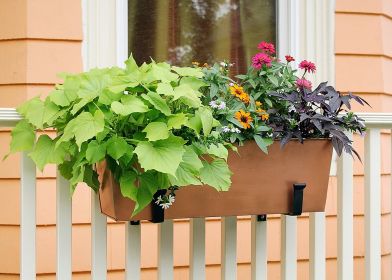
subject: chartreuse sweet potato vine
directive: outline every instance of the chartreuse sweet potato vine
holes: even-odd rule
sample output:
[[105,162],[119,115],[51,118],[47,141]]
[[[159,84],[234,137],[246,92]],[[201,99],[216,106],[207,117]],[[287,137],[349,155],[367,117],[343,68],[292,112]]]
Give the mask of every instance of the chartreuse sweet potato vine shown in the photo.
[[[166,63],[145,63],[139,67],[132,57],[126,63],[126,69],[117,68],[95,69],[85,73],[64,75],[64,83],[60,84],[43,100],[37,97],[26,102],[16,110],[25,118],[18,123],[12,132],[11,152],[27,151],[39,169],[43,169],[46,164],[51,163],[57,164],[62,176],[69,180],[73,192],[78,183],[84,182],[96,191],[99,187],[98,175],[94,166],[104,160],[120,184],[122,194],[136,202],[133,214],[137,214],[150,203],[155,192],[160,189],[166,189],[170,186],[179,186],[208,184],[220,191],[229,190],[231,173],[226,162],[228,152],[225,143],[216,131],[216,126],[220,124],[214,119],[210,107],[202,105],[199,89],[204,86],[202,70],[197,68],[171,66]],[[44,133],[46,129],[55,129],[58,135],[53,139]],[[36,140],[35,131],[44,132]]]

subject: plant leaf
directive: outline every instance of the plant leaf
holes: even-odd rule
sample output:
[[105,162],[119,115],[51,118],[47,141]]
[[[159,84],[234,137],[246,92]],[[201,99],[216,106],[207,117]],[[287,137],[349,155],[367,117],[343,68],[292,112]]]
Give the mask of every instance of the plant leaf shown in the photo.
[[152,200],[154,194],[155,194],[159,187],[157,183],[156,176],[156,172],[149,171],[142,173],[139,178],[140,182],[140,183],[137,194],[136,204],[133,212],[132,215],[133,216],[141,212]]
[[213,187],[219,191],[228,191],[231,184],[231,172],[226,162],[222,159],[216,159],[210,163],[206,161],[203,161],[203,167],[200,171],[200,177],[202,182],[209,185]]
[[131,155],[132,155],[133,151],[133,146],[129,145],[124,138],[123,138],[116,136],[112,136],[107,142],[106,144],[107,154],[111,156],[113,159],[117,160],[126,154]]
[[228,151],[224,145],[220,143],[216,144],[212,144],[208,147],[207,151],[209,155],[210,154],[216,156],[225,160],[227,160],[228,155]]
[[10,147],[10,153],[20,152],[21,151],[27,151],[32,150],[34,145],[35,139],[35,134],[33,126],[26,120],[25,119],[20,121],[19,121],[13,129],[12,128],[11,135],[12,137]]
[[140,100],[137,96],[131,95],[129,95],[122,98],[121,103],[118,101],[114,101],[111,105],[111,110],[118,115],[127,116],[131,114],[136,112],[140,113],[149,111],[148,107],[146,106],[142,100]]
[[75,137],[76,143],[79,147],[83,144],[82,143],[96,136],[99,132],[103,131],[104,127],[104,116],[101,111],[97,110],[94,115],[88,112],[84,112],[77,116],[73,121],[74,121],[71,126],[72,131]]
[[268,146],[272,144],[273,142],[274,141],[270,138],[262,138],[262,137],[258,135],[254,135],[254,139],[259,148],[265,153],[268,154]]
[[92,163],[97,163],[101,161],[105,158],[106,152],[106,143],[104,144],[103,142],[102,144],[98,143],[95,139],[88,144],[88,146],[86,152],[86,159],[87,159],[89,163],[94,164]]
[[146,137],[151,141],[155,141],[159,140],[166,139],[170,136],[168,126],[165,124],[167,123],[159,122],[152,122],[148,124],[143,131],[144,132],[146,133]]
[[209,135],[212,129],[213,125],[213,119],[212,112],[209,108],[205,107],[201,107],[200,109],[199,107],[198,114],[199,116],[202,124],[203,130],[204,135],[207,136]]
[[137,154],[141,167],[147,170],[155,170],[164,173],[170,174],[174,176],[177,169],[182,160],[183,155],[185,151],[183,147],[185,142],[182,138],[175,136],[171,135],[168,139],[160,140],[154,142],[142,141],[138,143],[134,152]]
[[171,111],[166,102],[159,94],[150,91],[146,94],[141,95],[142,98],[146,100],[158,110],[162,112],[163,114],[167,116],[171,115]]
[[191,77],[202,78],[204,75],[201,69],[199,68],[186,67],[182,67],[172,66],[172,69],[176,72],[181,76],[187,76]]
[[129,170],[119,178],[120,189],[123,196],[131,199],[135,202],[137,200],[137,196],[138,190],[135,184],[137,178],[137,174],[134,172]]
[[188,117],[183,113],[179,113],[174,115],[169,116],[168,120],[167,125],[169,129],[173,128],[176,129],[180,129],[182,125],[183,125],[187,124],[188,120]]

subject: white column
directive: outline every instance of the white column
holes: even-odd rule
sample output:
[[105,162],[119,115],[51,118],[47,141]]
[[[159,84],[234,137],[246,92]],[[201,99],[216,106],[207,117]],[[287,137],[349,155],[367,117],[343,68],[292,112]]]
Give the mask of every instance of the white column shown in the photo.
[[381,279],[381,200],[381,184],[380,180],[381,172],[381,167],[380,129],[372,128],[367,131],[365,139],[365,271],[367,280]]
[[[353,157],[346,153],[344,151],[338,160],[337,175],[337,231],[338,245],[337,243],[338,254],[337,258],[338,264],[338,280],[353,280]],[[352,134],[346,134],[351,140],[352,138]]]
[[56,219],[57,249],[57,265],[56,280],[68,280],[72,279],[72,198],[71,198],[69,182],[61,176],[60,172],[57,172],[56,193],[57,191],[56,200],[56,211],[57,215]]
[[317,212],[315,213],[310,213],[309,222],[309,232],[310,236],[309,245],[310,253],[309,251],[310,261],[309,265],[310,273],[310,280],[326,280],[326,252],[325,229],[325,212]]
[[28,156],[26,152],[21,154],[21,175],[20,198],[20,238],[20,273],[21,279],[35,279],[36,275],[36,167],[33,161]]
[[195,218],[190,220],[190,254],[189,258],[190,266],[189,271],[190,269],[190,280],[200,280],[205,279],[206,275],[205,262],[205,218]]
[[251,270],[252,280],[267,280],[267,221],[265,216],[265,220],[258,221],[257,216],[252,216],[251,227]]
[[172,280],[174,276],[173,257],[173,220],[165,220],[164,222],[158,225],[158,280]]
[[237,272],[237,259],[236,248],[237,242],[236,238],[237,232],[237,217],[235,216],[233,217],[222,217],[221,226],[221,278],[224,280],[235,280]]
[[140,279],[141,273],[140,275],[141,263],[141,225],[137,224],[131,225],[129,222],[125,223],[126,237],[126,253],[125,268],[126,280],[136,280]]
[[105,280],[107,276],[107,217],[101,214],[98,194],[91,190],[91,208],[92,214],[91,221],[92,249],[91,271],[92,279],[95,280]]
[[281,279],[286,280],[293,280],[297,279],[297,217],[291,216],[282,215],[281,218]]

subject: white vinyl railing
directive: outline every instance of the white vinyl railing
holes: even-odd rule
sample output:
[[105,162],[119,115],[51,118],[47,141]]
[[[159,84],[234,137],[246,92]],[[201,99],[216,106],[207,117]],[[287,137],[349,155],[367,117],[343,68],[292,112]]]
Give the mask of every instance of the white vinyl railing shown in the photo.
[[[364,158],[365,178],[365,268],[367,280],[381,280],[381,182],[380,178],[381,168],[381,129],[392,129],[392,114],[362,113],[359,115],[365,120],[368,130],[365,140],[365,153]],[[337,173],[338,181],[337,206],[337,226],[338,270],[337,280],[352,280],[354,268],[353,261],[353,158],[345,153],[338,161]],[[21,280],[32,280],[36,278],[36,167],[24,152],[21,161],[21,188],[20,197],[21,203],[20,268]],[[72,279],[72,263],[71,259],[72,237],[72,205],[67,181],[58,175],[57,184],[57,279],[66,280]],[[107,224],[106,217],[100,213],[98,196],[92,195],[92,223],[91,227],[92,241],[92,280],[107,279]],[[309,274],[311,280],[326,280],[326,219],[324,213],[310,213],[309,231],[310,257]],[[281,278],[285,280],[297,279],[297,217],[281,216]],[[236,279],[237,271],[237,217],[224,217],[221,224],[221,271],[222,279]],[[267,222],[254,216],[251,221],[251,272],[253,280],[267,280]],[[205,257],[205,219],[197,218],[190,221],[189,279],[205,279],[206,274]],[[158,226],[158,279],[173,279],[174,272],[173,259],[173,221],[168,220]],[[141,226],[126,224],[125,245],[125,279],[140,279],[141,271]],[[12,127],[21,118],[14,109],[0,109],[0,127]]]

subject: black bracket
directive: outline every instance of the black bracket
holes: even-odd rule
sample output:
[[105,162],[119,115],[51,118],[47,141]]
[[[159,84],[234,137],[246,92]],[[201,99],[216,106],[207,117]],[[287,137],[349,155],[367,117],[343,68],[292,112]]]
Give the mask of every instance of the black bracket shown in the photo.
[[293,184],[293,194],[292,209],[290,213],[288,214],[291,216],[299,216],[302,214],[303,200],[303,191],[306,186],[306,183],[295,183],[297,184]]
[[138,221],[130,221],[130,225],[140,225],[140,221],[136,220]]
[[257,215],[257,221],[259,222],[263,222],[267,221],[267,215],[265,214],[260,214],[262,215]]
[[156,202],[159,196],[164,195],[165,195],[167,190],[159,190],[154,194],[152,204],[151,202],[152,214],[152,218],[150,221],[150,222],[155,223],[162,223],[164,220],[164,210],[161,206],[156,204]]

